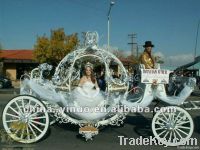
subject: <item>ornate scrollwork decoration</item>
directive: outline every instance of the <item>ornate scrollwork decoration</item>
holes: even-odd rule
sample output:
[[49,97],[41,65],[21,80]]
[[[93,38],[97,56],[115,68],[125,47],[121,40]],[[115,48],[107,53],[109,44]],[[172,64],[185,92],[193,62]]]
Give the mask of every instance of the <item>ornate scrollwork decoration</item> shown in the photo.
[[88,47],[97,46],[98,42],[98,39],[99,37],[97,32],[87,32],[85,37],[86,41],[86,46]]

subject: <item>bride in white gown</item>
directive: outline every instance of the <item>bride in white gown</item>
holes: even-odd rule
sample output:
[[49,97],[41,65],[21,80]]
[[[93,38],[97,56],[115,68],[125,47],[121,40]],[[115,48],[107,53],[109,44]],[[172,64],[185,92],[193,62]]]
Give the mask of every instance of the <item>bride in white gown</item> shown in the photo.
[[97,81],[94,76],[93,71],[93,66],[92,64],[88,62],[85,66],[84,75],[80,80],[78,87],[73,91],[73,94],[74,104],[81,107],[96,107],[103,106],[105,103],[104,97],[100,91],[99,87],[98,86]]

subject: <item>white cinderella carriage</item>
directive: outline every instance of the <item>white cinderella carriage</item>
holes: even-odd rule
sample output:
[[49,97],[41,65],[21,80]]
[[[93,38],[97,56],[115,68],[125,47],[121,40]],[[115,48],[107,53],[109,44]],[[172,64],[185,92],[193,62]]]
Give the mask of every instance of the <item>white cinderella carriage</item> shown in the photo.
[[[152,122],[152,131],[156,138],[162,143],[171,146],[179,145],[188,140],[192,135],[194,127],[191,116],[183,108],[174,105],[181,105],[191,93],[195,84],[195,80],[191,77],[184,83],[184,87],[178,96],[167,96],[165,89],[165,84],[168,83],[169,75],[170,71],[159,69],[148,70],[142,69],[142,64],[139,69],[140,75],[142,75],[140,86],[135,92],[130,92],[130,87],[129,85],[130,79],[125,68],[119,59],[111,53],[106,50],[97,47],[98,35],[96,32],[88,32],[86,36],[86,45],[84,48],[80,48],[70,53],[60,61],[51,80],[45,79],[44,75],[53,68],[47,64],[42,64],[37,68],[33,69],[30,76],[21,82],[21,91],[20,95],[10,100],[4,109],[2,118],[4,128],[8,135],[14,140],[23,143],[31,143],[39,141],[47,132],[50,125],[57,121],[61,123],[69,123],[81,126],[78,131],[88,140],[98,133],[98,128],[101,126],[112,125],[118,125],[122,124],[128,113],[125,111],[121,111],[125,106],[129,108],[138,107],[148,107],[154,99],[158,99],[169,105],[163,108],[154,115]],[[88,60],[94,64],[99,64],[105,71],[106,88],[105,92],[100,91],[104,98],[98,101],[95,101],[95,106],[92,101],[87,101],[87,111],[82,109],[82,104],[73,99],[73,92],[76,88],[81,76],[81,69]],[[120,77],[115,79],[112,75],[112,67],[117,66]],[[138,94],[137,91],[142,91],[142,95],[138,97],[133,97]],[[104,108],[98,110],[97,108]]]

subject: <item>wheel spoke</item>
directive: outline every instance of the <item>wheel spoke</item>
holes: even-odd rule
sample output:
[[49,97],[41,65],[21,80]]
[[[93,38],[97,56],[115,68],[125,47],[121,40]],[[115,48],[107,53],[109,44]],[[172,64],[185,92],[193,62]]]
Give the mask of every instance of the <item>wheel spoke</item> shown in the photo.
[[[182,119],[183,121],[184,113],[183,116],[178,119],[174,120],[176,121],[176,124],[180,122]],[[177,118],[178,118],[178,117],[177,116]]]
[[180,138],[181,140],[183,138],[180,134],[175,128],[174,130],[178,135]]
[[8,120],[5,122],[9,123],[10,122],[15,122],[20,120]]
[[45,116],[42,116],[38,117],[32,117],[30,118],[31,120],[36,119],[45,119],[47,117]]
[[181,125],[185,124],[190,123],[189,119],[188,121],[184,121],[176,124],[177,125]]
[[30,124],[28,124],[28,126],[31,130],[33,134],[35,137],[36,139],[37,136],[35,132]]
[[35,110],[38,105],[38,103],[36,103],[33,108]]
[[38,104],[36,102],[35,105],[32,107],[30,107],[30,111],[29,115],[33,114],[33,113],[37,112],[36,108]]
[[170,136],[168,141],[170,141],[171,143],[172,137],[172,131],[170,131]]
[[157,119],[162,121],[166,123],[168,123],[166,121],[159,117]]
[[179,117],[181,113],[180,111],[175,120],[175,123]]
[[11,116],[16,118],[20,118],[21,117],[8,113],[6,113],[6,115]]
[[24,135],[25,128],[23,127],[21,134],[21,137],[19,138],[23,139]]
[[38,114],[37,110],[35,113],[34,111],[34,113],[29,115],[30,118],[34,117],[32,116],[36,117],[38,117],[34,115]]
[[13,108],[10,106],[9,108],[17,114],[20,115],[19,112],[18,112]]
[[166,120],[168,120],[166,116],[162,111],[161,113],[162,115],[165,119]]
[[162,132],[158,134],[159,136],[166,132],[166,130],[162,131]]
[[172,113],[172,120],[174,123],[174,116],[175,116],[173,112]]
[[191,128],[190,127],[180,126],[176,126],[177,128],[188,129],[190,130]]
[[30,106],[30,101],[31,100],[27,99],[29,101],[24,104],[24,109],[27,114],[28,112],[30,116],[31,107]]
[[175,131],[173,129],[173,133],[174,137],[173,142],[175,140],[176,143],[177,141],[177,137]]
[[176,124],[180,123],[183,119],[184,118],[179,118],[181,119],[177,120]]
[[[38,110],[36,108],[38,104],[36,103],[35,106],[33,107],[33,111],[32,110],[29,116],[31,117],[31,116],[33,116],[38,113]],[[34,112],[34,111],[36,111]],[[41,107],[40,107],[41,108]],[[40,109],[39,110],[40,110]],[[32,113],[33,112],[33,113]]]
[[31,105],[31,103],[30,105],[31,101],[29,98],[28,107],[29,109]]
[[23,114],[23,113],[17,102],[15,100],[15,105],[16,105],[21,114]]
[[46,124],[32,120],[31,121],[31,122],[42,126],[45,126]]
[[172,118],[171,113],[168,113],[168,117],[169,115],[168,120],[169,121],[171,121],[171,116]]
[[27,139],[30,140],[30,135],[29,130],[27,125],[26,129],[27,135]]
[[162,130],[164,128],[162,127],[161,128],[157,128],[154,130]]
[[163,138],[163,139],[167,138],[165,137],[170,133],[166,130],[167,131]]
[[22,103],[22,110],[24,114],[25,112],[24,108],[25,109],[24,101],[23,97],[21,101]]
[[177,130],[186,135],[187,135],[189,134],[185,132],[178,128],[175,130]]
[[29,110],[29,114],[27,115],[30,115],[32,110],[30,109],[32,109],[31,106],[31,100],[29,98],[28,106]]
[[30,121],[30,125],[31,125],[41,133],[42,133],[42,130],[41,130],[36,126],[32,123]]
[[21,129],[16,129],[18,130],[15,130],[14,134],[16,135],[19,131]]
[[164,126],[164,123],[159,123],[161,122],[157,121],[154,123],[161,126]]

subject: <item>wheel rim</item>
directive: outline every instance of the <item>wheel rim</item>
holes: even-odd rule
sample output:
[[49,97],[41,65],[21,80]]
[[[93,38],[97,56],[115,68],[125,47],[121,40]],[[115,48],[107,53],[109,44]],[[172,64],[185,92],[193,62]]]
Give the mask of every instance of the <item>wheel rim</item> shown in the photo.
[[45,107],[44,104],[35,98],[30,96],[18,96],[13,99],[8,103],[4,109],[2,118],[3,120],[3,125],[5,130],[12,139],[19,142],[24,143],[31,143],[35,142],[39,140],[44,136],[48,129],[49,125],[49,117]]
[[183,109],[179,107],[164,107],[164,109],[162,109],[156,113],[152,121],[152,130],[154,135],[158,140],[160,142],[165,145],[170,146],[176,146],[185,144],[190,138],[192,135],[194,128],[193,120],[192,119],[189,113]]

